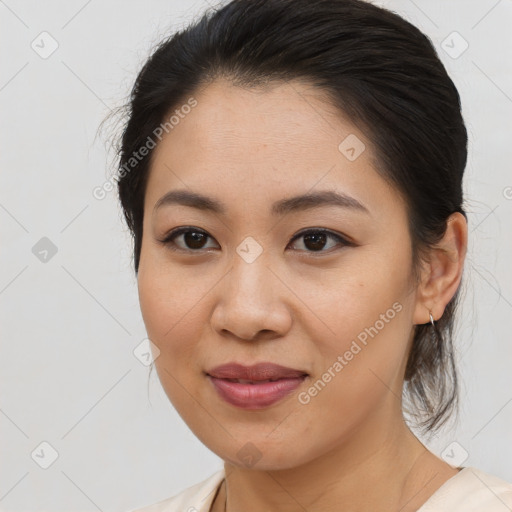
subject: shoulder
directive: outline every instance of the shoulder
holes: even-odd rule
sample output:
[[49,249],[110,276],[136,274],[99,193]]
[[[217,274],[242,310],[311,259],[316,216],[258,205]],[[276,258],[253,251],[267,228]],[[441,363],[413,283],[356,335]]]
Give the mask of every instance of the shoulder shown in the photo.
[[202,481],[187,488],[178,494],[152,505],[131,511],[133,512],[208,512],[214,497],[215,493],[225,476],[223,468]]
[[445,482],[417,512],[503,512],[512,508],[512,484],[494,475],[485,472],[474,467],[464,467],[460,472]]

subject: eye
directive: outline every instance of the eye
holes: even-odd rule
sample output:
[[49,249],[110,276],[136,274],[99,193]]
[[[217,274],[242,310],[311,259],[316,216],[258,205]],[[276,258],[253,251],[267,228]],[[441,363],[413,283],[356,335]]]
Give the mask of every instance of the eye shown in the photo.
[[[354,244],[350,242],[340,235],[331,231],[323,229],[309,229],[298,234],[291,240],[293,241],[302,238],[303,240],[302,244],[298,244],[305,247],[307,252],[331,252],[327,250],[323,250],[326,246],[328,250],[336,246],[336,243],[328,243],[329,239],[333,240],[343,246],[353,246]],[[298,250],[305,250],[301,248]]]
[[184,226],[175,229],[170,232],[161,240],[159,242],[173,250],[180,250],[192,252],[199,252],[204,249],[210,248],[205,244],[208,238],[214,239],[204,231],[192,226]]
[[[164,238],[158,241],[172,250],[179,250],[191,252],[201,252],[212,247],[208,247],[206,243],[208,239],[215,240],[203,230],[190,226],[183,226],[170,231]],[[306,249],[300,248],[297,250],[304,250],[307,252],[327,252],[337,245],[346,246],[353,246],[354,244],[338,234],[326,229],[308,229],[297,234],[292,240],[289,245],[293,245],[294,241],[303,238],[302,245]],[[330,244],[327,242],[331,240]]]

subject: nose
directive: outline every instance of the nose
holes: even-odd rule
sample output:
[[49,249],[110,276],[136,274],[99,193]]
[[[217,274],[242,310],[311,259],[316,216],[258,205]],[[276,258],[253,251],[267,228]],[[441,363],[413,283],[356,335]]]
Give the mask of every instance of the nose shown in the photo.
[[211,324],[214,330],[224,337],[229,336],[239,339],[254,341],[262,339],[271,339],[284,336],[291,327],[292,321],[291,313],[287,298],[291,293],[279,277],[279,271],[262,255],[250,264],[235,254],[233,265],[215,289],[217,295],[211,319]]

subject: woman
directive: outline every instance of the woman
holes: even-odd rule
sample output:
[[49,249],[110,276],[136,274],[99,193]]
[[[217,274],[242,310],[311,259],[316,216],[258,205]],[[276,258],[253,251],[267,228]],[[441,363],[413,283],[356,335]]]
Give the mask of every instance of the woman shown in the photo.
[[467,225],[461,183],[467,156],[467,136],[458,93],[428,38],[398,15],[360,0],[234,0],[161,43],[141,71],[134,86],[120,146],[118,189],[125,217],[134,238],[134,258],[141,308],[161,383],[174,407],[198,438],[224,461],[224,469],[172,498],[139,511],[399,511],[500,511],[512,508],[512,485],[476,468],[453,465],[431,453],[411,431],[403,413],[427,434],[435,433],[457,408],[457,381],[452,348],[452,331],[467,245]]

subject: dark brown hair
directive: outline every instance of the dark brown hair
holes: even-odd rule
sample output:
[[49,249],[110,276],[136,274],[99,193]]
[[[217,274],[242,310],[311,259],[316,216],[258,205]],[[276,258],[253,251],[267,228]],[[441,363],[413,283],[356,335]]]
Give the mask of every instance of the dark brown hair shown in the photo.
[[[171,35],[157,46],[138,74],[126,110],[126,119],[118,149],[118,192],[124,215],[134,241],[134,267],[137,274],[142,240],[144,199],[152,152],[131,167],[127,166],[134,153],[147,143],[167,115],[201,87],[220,77],[227,78],[236,86],[251,87],[266,83],[294,80],[304,80],[318,87],[340,111],[362,130],[371,142],[376,156],[376,169],[405,199],[408,210],[415,277],[429,249],[441,239],[445,232],[449,215],[463,210],[462,180],[467,158],[467,134],[462,115],[459,95],[428,37],[414,26],[393,12],[361,0],[234,0],[217,9],[210,9],[188,27]],[[457,405],[458,389],[452,342],[454,314],[459,294],[459,289],[433,327],[429,323],[415,327],[414,338],[405,373],[404,406],[424,432],[432,432],[445,422]]]

